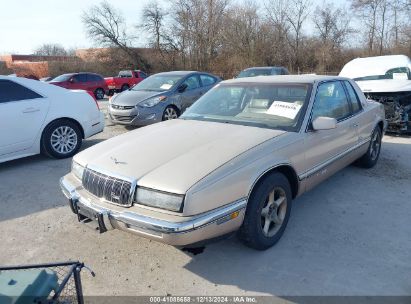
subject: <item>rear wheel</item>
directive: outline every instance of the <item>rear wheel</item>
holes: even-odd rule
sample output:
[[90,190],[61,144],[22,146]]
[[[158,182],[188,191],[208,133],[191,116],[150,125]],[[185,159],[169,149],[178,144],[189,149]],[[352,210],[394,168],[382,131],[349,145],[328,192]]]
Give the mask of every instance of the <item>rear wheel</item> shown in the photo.
[[381,129],[378,125],[374,130],[371,136],[371,139],[369,147],[366,153],[359,159],[357,163],[362,167],[367,168],[372,168],[377,163],[380,153],[381,149],[382,135]]
[[127,84],[124,84],[121,89],[121,91],[124,91],[129,89],[131,87]]
[[172,106],[167,106],[164,111],[162,118],[163,121],[168,120],[170,120],[178,118],[178,112],[176,108]]
[[47,126],[43,133],[42,138],[42,150],[47,156],[60,159],[70,157],[77,153],[81,146],[82,140],[82,134],[77,124],[69,120],[63,119],[52,122]]
[[97,88],[94,93],[95,96],[97,100],[99,100],[103,99],[105,95],[105,91],[101,88]]
[[249,199],[243,224],[239,232],[239,236],[246,245],[255,249],[262,250],[268,249],[279,241],[287,225],[291,210],[291,205],[292,199],[291,188],[287,178],[283,174],[276,172],[263,179],[255,188]]

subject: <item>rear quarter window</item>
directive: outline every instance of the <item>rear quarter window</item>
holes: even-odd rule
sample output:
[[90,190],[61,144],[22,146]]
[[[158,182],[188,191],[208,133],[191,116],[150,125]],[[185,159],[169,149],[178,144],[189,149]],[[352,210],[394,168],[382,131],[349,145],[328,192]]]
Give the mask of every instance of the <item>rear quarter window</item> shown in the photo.
[[35,92],[19,84],[9,80],[0,80],[0,104],[3,103],[22,100],[27,100],[31,99],[42,98],[42,96]]

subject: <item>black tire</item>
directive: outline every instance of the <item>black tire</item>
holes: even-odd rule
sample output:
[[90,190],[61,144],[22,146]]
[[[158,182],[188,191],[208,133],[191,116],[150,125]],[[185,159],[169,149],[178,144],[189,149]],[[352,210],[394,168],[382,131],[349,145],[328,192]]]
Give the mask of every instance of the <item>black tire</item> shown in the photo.
[[129,89],[131,87],[127,84],[124,84],[121,89],[121,91],[124,91]]
[[371,168],[375,166],[379,158],[380,153],[381,149],[382,135],[381,129],[378,125],[374,130],[371,136],[371,139],[369,147],[366,153],[356,162],[360,167],[367,168]]
[[170,105],[166,107],[163,113],[162,118],[163,121],[168,120],[175,119],[179,117],[179,112],[177,108],[174,106]]
[[[258,250],[265,250],[277,243],[283,234],[289,219],[291,211],[292,196],[291,189],[288,179],[282,174],[278,172],[274,172],[266,177],[256,185],[249,199],[246,210],[244,221],[239,231],[239,236],[245,245]],[[278,208],[269,211],[269,216],[263,217],[264,208],[270,210],[269,201],[270,193],[274,193],[273,196],[275,201],[279,200],[282,197],[286,198],[285,205],[280,204]],[[274,214],[277,221],[280,217],[279,213],[280,209],[282,214],[281,216],[282,220],[279,224],[272,222],[269,223],[269,229],[271,229],[268,234],[264,233],[266,217],[270,217]],[[276,189],[281,189],[282,196],[275,198]]]
[[[42,153],[50,157],[60,159],[71,157],[76,154],[79,150],[81,146],[82,142],[82,133],[79,127],[75,122],[65,119],[61,119],[52,122],[47,126],[43,132],[41,140],[41,147]],[[55,137],[59,134],[63,134],[61,138]],[[66,147],[61,150],[62,144]],[[55,143],[57,139],[60,143]],[[64,134],[64,130],[66,130],[65,135]]]
[[104,98],[105,94],[105,93],[104,89],[100,88],[97,88],[94,93],[95,96],[97,100],[100,100]]

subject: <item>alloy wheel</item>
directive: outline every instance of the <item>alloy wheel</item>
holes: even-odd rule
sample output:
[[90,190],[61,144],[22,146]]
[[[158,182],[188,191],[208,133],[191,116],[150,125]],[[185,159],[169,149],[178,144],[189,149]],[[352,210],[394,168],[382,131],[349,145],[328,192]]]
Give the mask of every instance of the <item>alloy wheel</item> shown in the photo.
[[281,187],[276,187],[269,193],[266,199],[264,206],[261,211],[261,226],[263,234],[267,237],[271,237],[275,235],[280,229],[286,217],[287,207],[287,199],[285,191]]
[[101,89],[97,89],[96,92],[96,98],[100,100],[104,98],[104,91]]
[[370,148],[370,159],[374,161],[378,156],[380,150],[381,144],[380,133],[375,131],[371,141]]
[[70,153],[76,148],[78,140],[77,135],[74,129],[68,126],[60,126],[53,131],[51,135],[51,145],[54,151],[61,154],[66,154]]
[[176,110],[172,107],[168,107],[168,109],[167,107],[164,113],[164,120],[169,120],[178,118],[178,115]]

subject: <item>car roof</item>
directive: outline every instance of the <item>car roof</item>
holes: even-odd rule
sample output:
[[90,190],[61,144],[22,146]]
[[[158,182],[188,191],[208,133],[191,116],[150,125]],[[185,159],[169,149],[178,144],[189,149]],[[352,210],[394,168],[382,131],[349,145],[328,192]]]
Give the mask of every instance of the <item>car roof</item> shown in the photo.
[[314,75],[310,75],[280,75],[260,76],[241,78],[232,79],[221,82],[224,83],[229,83],[227,84],[234,83],[312,83],[324,81],[337,80],[348,80],[348,78],[336,76]]
[[251,67],[244,69],[244,71],[251,70],[260,70],[265,69],[280,68],[286,68],[282,66],[265,66],[263,67]]
[[[171,71],[167,72],[163,72],[155,74],[157,75],[179,75],[183,76],[196,73],[203,73],[203,72],[193,71]],[[209,73],[205,73],[205,71],[204,74],[208,74]]]

